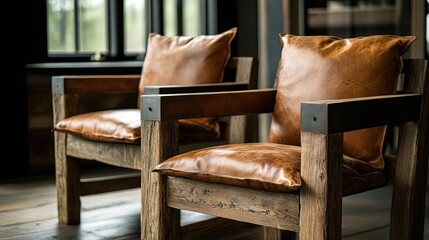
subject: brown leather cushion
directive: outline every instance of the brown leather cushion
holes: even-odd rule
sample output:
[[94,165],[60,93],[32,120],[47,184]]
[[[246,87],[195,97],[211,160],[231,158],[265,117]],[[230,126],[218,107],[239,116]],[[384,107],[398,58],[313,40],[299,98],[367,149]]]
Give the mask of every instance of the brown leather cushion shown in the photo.
[[[277,93],[268,142],[296,145],[300,147],[300,103],[304,101],[311,101],[371,96],[392,94],[396,91],[400,73],[402,68],[402,55],[406,52],[414,40],[415,36],[400,36],[382,35],[344,39],[331,36],[295,36],[281,33],[280,37],[283,47],[277,75]],[[363,160],[380,169],[384,168],[384,163],[382,155],[382,146],[386,127],[378,127],[344,133],[344,153],[350,157]]]
[[[73,133],[87,139],[99,141],[129,143],[140,144],[141,138],[141,126],[140,109],[120,109],[118,110],[110,110],[93,112],[76,115],[65,119],[57,124],[54,129],[58,131]],[[219,130],[194,121],[183,120],[179,120],[179,144],[185,144],[200,141],[212,141],[217,139]]]
[[[297,190],[301,185],[300,167],[301,161],[301,147],[289,145],[269,143],[245,143],[243,144],[231,144],[206,148],[201,150],[196,150],[173,157],[163,162],[153,169],[153,171],[170,175],[189,178],[207,182],[219,183],[265,190],[280,192],[291,192]],[[343,194],[345,195],[357,192],[363,189],[370,189],[385,184],[385,178],[382,172],[366,162],[344,156],[343,173]]]
[[[301,186],[300,169],[300,102],[307,101],[369,96],[383,94],[393,94],[396,90],[399,76],[402,66],[402,56],[416,38],[412,36],[375,36],[344,39],[328,36],[308,36],[304,37],[281,34],[283,48],[277,78],[277,94],[268,143],[229,145],[213,147],[197,150],[176,156],[158,165],[153,171],[174,176],[185,177],[202,181],[235,185],[274,191],[295,191]],[[343,194],[345,195],[384,185],[385,180],[381,150],[386,127],[380,127],[346,133],[344,137]]]
[[[217,35],[205,35],[192,37],[188,36],[163,36],[152,32],[149,36],[148,46],[139,85],[139,94],[144,94],[144,86],[159,85],[183,85],[213,83],[218,83],[222,82],[225,68],[231,54],[231,43],[236,34],[237,28],[233,28]],[[188,121],[194,121],[212,128],[219,128],[217,121],[213,118],[199,118]],[[141,102],[138,99],[138,108]]]

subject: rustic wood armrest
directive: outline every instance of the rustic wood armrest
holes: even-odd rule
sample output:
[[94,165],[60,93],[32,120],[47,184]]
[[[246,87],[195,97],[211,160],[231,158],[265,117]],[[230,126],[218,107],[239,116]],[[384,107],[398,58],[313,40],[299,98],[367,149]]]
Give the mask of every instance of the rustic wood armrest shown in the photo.
[[209,92],[233,91],[244,90],[249,89],[249,84],[245,83],[233,83],[226,82],[224,83],[202,84],[192,85],[174,85],[152,86],[144,86],[144,94],[148,95],[151,94],[169,94],[186,93]]
[[[120,105],[117,101],[114,106],[133,106],[132,101],[136,107],[138,90],[138,86],[140,79],[140,75],[77,75],[75,76],[54,76],[52,79],[52,98],[54,117],[54,124],[67,117],[81,113],[91,111],[102,110],[106,108],[105,106],[94,105],[89,107],[80,100],[85,94],[109,94],[109,97],[116,93],[115,100],[118,97],[123,97],[126,95],[135,95],[136,99],[135,102],[128,98],[122,98]],[[109,105],[109,108],[113,107]]]
[[396,123],[400,123],[410,121],[417,121],[420,117],[420,106],[422,96],[418,94],[400,94],[396,95],[390,95],[348,99],[330,100],[302,103],[301,108],[301,131],[328,134],[344,132],[360,129]]
[[[343,132],[401,122],[414,121],[420,119],[420,111],[421,95],[415,94],[402,94],[371,97],[313,102],[301,103],[301,110],[301,177],[303,184],[300,191],[301,207],[301,218],[305,216],[316,221],[328,217],[332,217],[332,222],[336,219],[341,219],[341,211],[336,211],[326,205],[321,207],[328,209],[319,216],[314,216],[314,205],[324,200],[332,206],[341,207],[342,203],[342,174],[343,152]],[[304,222],[313,226],[314,223]]]
[[140,75],[78,75],[74,76],[54,76],[52,79],[52,94],[67,94],[90,93],[138,93],[138,86],[140,79]]
[[141,95],[141,102],[142,119],[158,121],[202,117],[230,116],[237,115],[246,115],[272,112],[275,100],[276,89],[258,89],[254,90],[233,91],[223,92],[197,93],[185,94]]

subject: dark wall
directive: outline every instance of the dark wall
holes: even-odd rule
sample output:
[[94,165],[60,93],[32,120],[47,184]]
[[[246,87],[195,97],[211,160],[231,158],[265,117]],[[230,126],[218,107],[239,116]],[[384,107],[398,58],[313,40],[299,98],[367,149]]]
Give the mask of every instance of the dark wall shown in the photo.
[[2,26],[3,62],[2,81],[5,87],[3,89],[3,144],[3,156],[1,160],[0,173],[0,178],[4,178],[12,176],[25,176],[28,172],[28,155],[27,120],[26,75],[25,64],[43,58],[46,32],[44,28],[45,24],[45,1],[38,0],[36,1],[7,1],[3,2]]
[[5,87],[3,89],[3,144],[3,156],[1,159],[0,174],[0,178],[15,176],[22,176],[28,174],[28,153],[27,130],[27,107],[26,82],[25,63],[37,60],[43,51],[42,36],[46,33],[39,28],[44,22],[44,1],[38,1],[7,1],[3,2],[2,26],[3,62],[2,81]]
[[257,0],[216,0],[218,14],[217,15],[217,32],[221,32],[229,29],[233,27],[238,27],[237,35],[232,47],[232,54],[236,56],[245,56],[258,57],[258,4]]
[[243,56],[247,56],[258,57],[258,0],[238,0],[237,4],[237,15],[239,30],[238,34],[239,44],[237,47],[237,54]]

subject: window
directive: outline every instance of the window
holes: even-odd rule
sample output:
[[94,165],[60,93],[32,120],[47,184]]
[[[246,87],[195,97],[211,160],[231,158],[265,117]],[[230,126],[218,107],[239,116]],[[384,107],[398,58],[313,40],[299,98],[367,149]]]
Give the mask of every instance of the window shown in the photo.
[[[399,16],[401,16],[401,5],[394,0],[330,0],[326,1],[307,1],[307,13],[305,35],[312,35],[320,34],[325,35],[334,35],[342,37],[351,37],[364,35],[383,34],[406,34],[400,28]],[[405,4],[406,1],[400,4]]]
[[92,56],[92,60],[103,60],[106,56],[107,60],[115,60],[132,59],[144,54],[148,31],[156,32],[167,35],[191,35],[204,34],[205,13],[204,0],[75,0],[48,0],[48,53],[51,58],[79,58],[87,59]]
[[77,53],[100,52],[108,52],[107,21],[107,4],[106,0],[81,0],[77,1],[71,0],[49,0],[48,9],[48,26],[49,32],[48,45],[49,53]]
[[199,27],[198,23],[200,22],[199,11],[199,0],[164,0],[163,12],[164,14],[164,34],[172,36],[177,35],[181,35],[194,36],[199,34]]
[[145,5],[145,1],[139,0],[125,0],[124,17],[124,39],[125,37],[124,50],[125,54],[136,54],[144,52],[146,43],[146,33],[148,32],[147,27],[145,23],[145,11],[146,7]]

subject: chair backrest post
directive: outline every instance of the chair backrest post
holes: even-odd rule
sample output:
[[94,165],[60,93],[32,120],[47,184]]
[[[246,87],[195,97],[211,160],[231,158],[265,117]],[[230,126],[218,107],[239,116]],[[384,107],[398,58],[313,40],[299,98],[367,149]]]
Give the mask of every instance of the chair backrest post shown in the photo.
[[[231,143],[258,142],[258,123],[259,123],[257,114],[250,116],[232,116],[230,121],[229,134],[229,142]],[[248,57],[242,57],[240,58],[233,58],[229,63],[236,66],[235,82],[240,83],[248,83],[248,89],[256,89],[258,86],[258,69],[259,63],[256,58]]]
[[[400,125],[399,134],[399,139],[393,186],[393,191],[390,234],[391,239],[423,239],[424,224],[416,224],[424,222],[425,212],[425,203],[427,179],[427,172],[429,157],[429,153],[428,149],[429,145],[429,80],[428,61],[421,59],[406,59],[404,62],[404,84],[403,91],[406,93],[417,93],[422,95],[421,110],[420,121],[407,123]],[[402,222],[397,220],[402,218]]]

